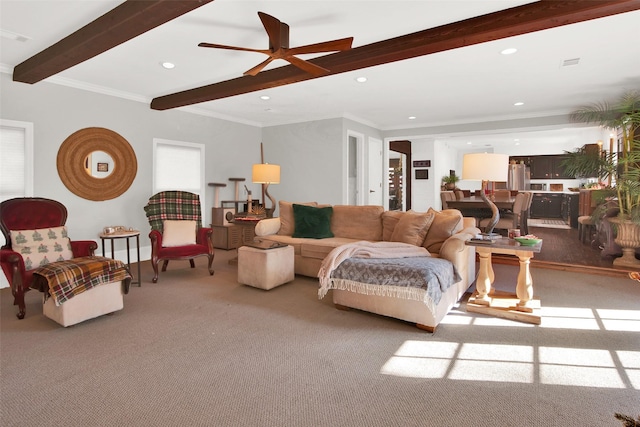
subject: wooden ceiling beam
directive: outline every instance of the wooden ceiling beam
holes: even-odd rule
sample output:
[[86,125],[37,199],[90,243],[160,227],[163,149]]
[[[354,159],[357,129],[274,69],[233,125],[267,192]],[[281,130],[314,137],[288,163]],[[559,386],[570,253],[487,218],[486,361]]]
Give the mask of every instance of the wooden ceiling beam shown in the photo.
[[[316,65],[329,69],[332,75],[407,59],[486,42],[633,11],[640,9],[640,0],[614,0],[582,1],[542,0],[536,2],[472,18],[441,26],[327,55],[308,60]],[[155,98],[151,101],[151,108],[157,110],[165,110],[214,100],[318,78],[302,71],[296,67],[289,65],[279,68],[263,71],[255,76],[245,76]]]
[[13,73],[13,81],[33,84],[96,56],[112,48],[214,0],[128,0],[115,8],[73,33],[16,66]]

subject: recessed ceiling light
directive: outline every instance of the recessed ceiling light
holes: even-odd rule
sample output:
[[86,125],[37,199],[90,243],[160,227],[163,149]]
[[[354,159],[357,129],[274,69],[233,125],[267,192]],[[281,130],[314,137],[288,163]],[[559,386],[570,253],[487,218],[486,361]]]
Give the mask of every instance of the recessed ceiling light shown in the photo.
[[469,141],[468,140],[467,145],[471,145],[472,143],[473,142]]
[[32,38],[14,32],[2,29],[0,29],[0,37],[12,40],[23,42],[25,42],[31,39]]
[[416,118],[416,116],[409,116],[408,119],[411,120],[415,120]]
[[170,62],[162,62],[161,64],[163,68],[168,69],[173,69],[175,66],[176,65]]
[[516,102],[512,105],[516,106],[520,106],[524,105],[524,102]]
[[563,67],[572,66],[578,65],[580,61],[580,58],[573,58],[571,59],[567,59],[563,61],[562,65]]
[[260,96],[260,99],[265,100],[269,100],[270,98],[270,96],[264,95]]
[[363,83],[367,81],[367,78],[363,76],[359,77],[358,76],[355,80],[360,83]]
[[509,48],[502,50],[500,53],[504,55],[509,55],[517,52],[517,49],[515,48]]

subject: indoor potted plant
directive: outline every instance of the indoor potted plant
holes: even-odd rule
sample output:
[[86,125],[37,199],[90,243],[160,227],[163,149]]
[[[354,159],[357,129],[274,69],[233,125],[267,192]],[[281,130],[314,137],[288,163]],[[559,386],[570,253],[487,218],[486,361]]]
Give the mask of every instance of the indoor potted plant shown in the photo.
[[460,177],[454,174],[455,175],[446,175],[442,177],[443,186],[445,190],[455,190],[457,181],[460,181]]
[[[619,210],[618,216],[607,218],[615,226],[617,233],[615,242],[623,248],[623,257],[615,260],[613,264],[637,267],[640,263],[635,257],[635,248],[640,247],[640,92],[634,91],[625,94],[614,103],[603,102],[582,107],[572,113],[571,117],[575,121],[598,124],[618,133],[621,144],[619,153],[594,153],[582,148],[568,154],[568,158],[565,162],[565,168],[578,176],[593,176],[594,168],[597,177],[603,181],[610,179],[611,185],[600,190],[596,196],[600,200],[614,200]],[[608,206],[601,204],[594,213],[598,218]]]

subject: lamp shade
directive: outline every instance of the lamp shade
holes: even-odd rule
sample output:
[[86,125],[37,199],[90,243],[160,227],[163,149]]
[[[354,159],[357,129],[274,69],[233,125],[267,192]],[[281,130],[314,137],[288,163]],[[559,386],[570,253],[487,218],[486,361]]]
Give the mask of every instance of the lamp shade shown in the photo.
[[493,153],[472,153],[470,154],[465,154],[463,158],[462,179],[467,180],[496,181],[500,182],[507,181],[508,175],[508,171],[509,159],[508,155]]
[[279,184],[280,180],[280,166],[276,165],[263,163],[264,164],[254,164],[252,170],[252,183],[273,184]]

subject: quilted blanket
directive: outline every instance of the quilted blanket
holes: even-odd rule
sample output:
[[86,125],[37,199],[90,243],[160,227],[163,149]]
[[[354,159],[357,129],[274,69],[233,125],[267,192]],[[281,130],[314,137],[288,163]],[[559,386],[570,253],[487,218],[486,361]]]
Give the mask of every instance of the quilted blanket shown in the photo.
[[324,297],[329,289],[339,289],[362,294],[383,296],[422,301],[431,312],[435,312],[435,308],[440,301],[444,292],[461,279],[454,265],[448,260],[426,256],[419,257],[391,258],[350,258],[343,261],[332,271],[329,282],[319,289],[319,298]]
[[201,228],[201,213],[199,196],[193,193],[181,191],[164,191],[156,194],[150,198],[148,203],[144,208],[147,217],[152,229],[162,231],[163,229],[163,220],[195,220],[197,229]]
[[[50,263],[34,270],[34,283],[32,287],[42,291],[47,291],[54,299],[56,305],[60,305],[71,298],[96,286],[117,281],[125,281],[125,293],[128,293],[128,288],[131,278],[126,266],[122,261],[96,256],[75,258],[70,260]],[[47,288],[43,290],[43,282],[47,283]]]

